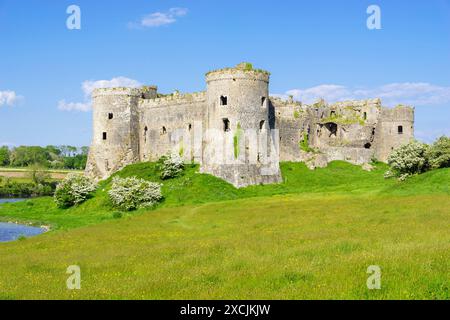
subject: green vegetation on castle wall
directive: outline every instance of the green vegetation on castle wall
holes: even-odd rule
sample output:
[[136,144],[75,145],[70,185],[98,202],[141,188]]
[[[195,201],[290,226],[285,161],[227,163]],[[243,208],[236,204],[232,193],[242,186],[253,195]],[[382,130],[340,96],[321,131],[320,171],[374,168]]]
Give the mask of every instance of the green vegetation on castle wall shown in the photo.
[[309,152],[314,152],[315,150],[309,146],[308,135],[305,131],[302,138],[299,142],[299,146],[302,151]]
[[240,141],[242,137],[243,134],[240,123],[238,122],[236,131],[233,137],[234,155],[234,156],[236,160],[239,156],[240,152]]
[[237,70],[241,70],[247,72],[251,72],[260,73],[268,75],[270,75],[270,72],[267,71],[262,69],[254,69],[252,64],[248,62],[244,62],[239,64],[235,67],[233,68],[224,68],[207,72],[206,75],[207,76],[212,73],[219,72],[233,71]]
[[347,125],[356,124],[363,125],[365,124],[365,120],[355,111],[353,111],[350,116],[346,115],[345,116],[340,114],[333,114],[320,120],[320,123],[324,124],[327,123],[334,123],[343,125]]

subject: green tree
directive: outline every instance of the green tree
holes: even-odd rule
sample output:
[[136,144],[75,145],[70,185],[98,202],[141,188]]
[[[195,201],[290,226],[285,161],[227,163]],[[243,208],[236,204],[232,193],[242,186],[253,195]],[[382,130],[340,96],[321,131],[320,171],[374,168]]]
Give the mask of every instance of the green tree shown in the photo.
[[13,149],[11,153],[10,161],[12,166],[25,167],[30,165],[37,164],[47,167],[49,166],[49,161],[48,161],[50,157],[48,151],[44,148],[37,146],[21,146]]
[[81,147],[81,154],[86,155],[88,155],[89,151],[89,147],[85,146]]
[[10,163],[10,151],[8,147],[6,146],[2,146],[4,147],[0,147],[0,166],[8,166]]
[[431,145],[428,151],[428,155],[431,167],[434,169],[441,168],[450,167],[450,137],[442,136],[436,141]]

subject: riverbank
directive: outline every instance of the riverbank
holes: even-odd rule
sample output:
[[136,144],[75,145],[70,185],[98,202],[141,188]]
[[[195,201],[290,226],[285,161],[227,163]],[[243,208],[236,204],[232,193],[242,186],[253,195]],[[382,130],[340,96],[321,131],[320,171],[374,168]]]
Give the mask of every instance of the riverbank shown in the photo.
[[[44,233],[50,231],[52,226],[48,225],[42,225],[44,224],[38,222],[26,221],[15,219],[0,216],[0,222],[5,223],[34,227],[36,227],[40,228],[44,230]],[[23,202],[32,200],[32,198],[27,199],[25,198],[0,198],[0,207],[4,204],[14,204],[19,202]]]

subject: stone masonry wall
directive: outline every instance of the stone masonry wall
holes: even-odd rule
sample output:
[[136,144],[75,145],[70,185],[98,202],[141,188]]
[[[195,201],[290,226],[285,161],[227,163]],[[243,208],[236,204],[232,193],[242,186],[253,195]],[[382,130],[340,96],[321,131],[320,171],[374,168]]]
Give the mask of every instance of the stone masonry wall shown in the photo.
[[171,152],[176,152],[189,162],[193,161],[200,164],[201,171],[220,177],[239,187],[255,184],[280,182],[279,161],[305,161],[310,168],[322,166],[333,160],[342,160],[357,164],[369,163],[373,157],[385,162],[392,150],[414,138],[414,109],[409,107],[383,108],[379,99],[340,102],[329,104],[322,100],[310,105],[303,104],[291,98],[287,100],[269,96],[269,73],[262,70],[254,70],[250,64],[241,64],[236,67],[213,71],[206,75],[207,91],[197,93],[164,95],[157,94],[157,87],[96,89],[93,93],[93,136],[86,171],[88,175],[96,179],[104,179],[129,164],[141,161],[154,161]]
[[201,148],[202,144],[201,140],[195,143],[195,137],[201,139],[204,123],[206,109],[205,92],[182,95],[175,94],[167,97],[148,100],[145,99],[140,101],[139,108],[140,117],[139,122],[139,131],[140,161],[155,161],[164,155],[170,152],[175,152],[181,154],[186,161],[201,162]]

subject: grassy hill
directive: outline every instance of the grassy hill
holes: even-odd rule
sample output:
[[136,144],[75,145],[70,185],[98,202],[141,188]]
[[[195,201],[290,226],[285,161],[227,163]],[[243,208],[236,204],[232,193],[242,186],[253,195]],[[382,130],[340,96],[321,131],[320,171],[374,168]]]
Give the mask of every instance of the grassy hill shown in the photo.
[[[196,166],[187,168],[181,177],[163,183],[164,202],[152,210],[141,210],[126,215],[121,219],[115,219],[106,194],[112,180],[104,181],[93,198],[80,206],[66,210],[57,209],[49,197],[0,206],[0,218],[7,220],[20,220],[51,224],[55,231],[18,242],[0,244],[0,298],[149,298],[153,299],[190,298],[259,299],[344,298],[359,299],[402,298],[450,298],[448,271],[450,266],[450,209],[450,169],[441,169],[413,177],[404,182],[383,179],[386,166],[380,163],[372,173],[343,162],[333,162],[326,168],[310,171],[301,163],[285,163],[281,164],[284,180],[282,184],[235,189],[232,185],[209,175],[199,174]],[[154,163],[144,163],[127,167],[116,175],[135,176],[159,182]],[[67,265],[80,265],[82,272],[82,291],[69,291],[65,287]],[[379,265],[382,270],[382,289],[370,291],[366,287],[368,265]]]

